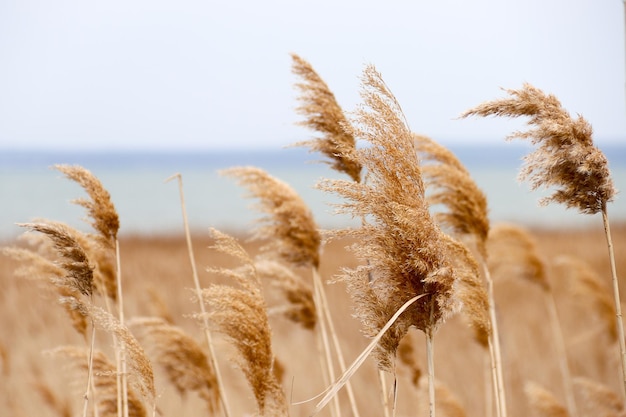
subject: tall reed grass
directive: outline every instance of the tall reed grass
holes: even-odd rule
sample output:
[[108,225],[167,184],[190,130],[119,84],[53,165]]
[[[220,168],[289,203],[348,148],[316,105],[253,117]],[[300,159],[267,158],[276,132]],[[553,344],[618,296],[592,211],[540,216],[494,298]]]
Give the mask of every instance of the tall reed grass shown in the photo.
[[[374,66],[366,66],[361,77],[361,106],[345,113],[326,83],[307,61],[294,54],[292,58],[300,104],[296,110],[316,136],[295,144],[321,153],[331,168],[349,176],[345,179],[322,179],[316,186],[343,199],[335,208],[362,221],[356,228],[320,231],[309,208],[288,183],[257,167],[234,167],[221,172],[246,187],[263,215],[246,236],[211,229],[193,236],[187,225],[181,175],[179,181],[185,238],[119,239],[120,222],[110,195],[94,174],[81,166],[54,166],[90,196],[75,202],[87,210],[90,233],[50,220],[37,219],[18,224],[30,232],[11,246],[3,247],[1,311],[4,326],[0,333],[0,409],[7,415],[76,415],[82,406],[82,416],[214,415],[451,416],[624,416],[626,365],[617,269],[626,267],[626,228],[618,224],[614,247],[607,212],[615,193],[606,158],[593,144],[589,122],[571,118],[557,99],[527,84],[521,90],[507,90],[511,98],[492,100],[462,115],[528,117],[533,129],[513,135],[540,146],[527,157],[520,176],[536,188],[546,186],[555,190],[544,202],[557,202],[590,215],[601,213],[609,256],[596,252],[602,231],[544,231],[489,222],[487,198],[455,155],[431,138],[414,132],[394,94]],[[194,288],[187,288],[187,276],[192,275]]]

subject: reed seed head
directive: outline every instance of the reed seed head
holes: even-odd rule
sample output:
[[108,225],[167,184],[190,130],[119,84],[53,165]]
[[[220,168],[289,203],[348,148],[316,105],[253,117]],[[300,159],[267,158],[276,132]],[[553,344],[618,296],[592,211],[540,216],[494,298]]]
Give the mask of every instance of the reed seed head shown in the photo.
[[60,266],[65,272],[65,285],[74,288],[84,295],[91,296],[93,291],[93,269],[90,264],[84,249],[79,243],[77,237],[77,232],[68,226],[54,222],[48,223],[23,223],[18,225],[43,234],[52,241],[57,252],[61,259]]
[[528,124],[534,128],[521,132],[515,132],[507,138],[530,139],[538,148],[524,158],[525,163],[520,172],[520,180],[529,179],[533,190],[542,187],[556,189],[551,195],[541,200],[542,205],[552,202],[563,203],[569,208],[576,208],[584,214],[594,214],[603,210],[608,202],[612,201],[616,192],[610,174],[606,157],[593,143],[591,125],[581,116],[573,119],[555,96],[547,94],[527,83],[519,90],[505,90],[511,98],[498,99],[481,104],[463,113],[462,118],[473,115],[484,116],[529,117]]
[[313,298],[313,292],[310,286],[300,277],[290,269],[278,262],[270,259],[260,259],[255,262],[255,267],[261,280],[267,280],[271,282],[274,287],[279,289],[284,295],[288,302],[288,306],[282,310],[284,315],[289,319],[300,324],[305,328],[311,330],[315,327],[317,321],[316,308]]
[[120,323],[119,320],[109,313],[101,308],[92,304],[84,303],[74,297],[64,297],[59,300],[63,304],[85,316],[91,318],[96,326],[109,333],[116,336],[123,345],[124,349],[128,356],[128,363],[131,371],[129,381],[133,381],[138,391],[146,398],[154,400],[156,394],[154,383],[154,373],[151,363],[142,347],[126,325]]
[[221,174],[235,178],[239,185],[247,187],[250,193],[250,197],[259,198],[257,209],[267,215],[259,220],[261,225],[255,230],[254,239],[269,239],[269,247],[275,248],[280,256],[286,261],[297,266],[311,266],[317,268],[319,264],[321,238],[312,214],[310,210],[302,199],[294,189],[286,183],[272,176],[262,169],[254,167],[235,167],[220,171]]
[[238,353],[238,363],[253,391],[261,416],[284,416],[288,415],[286,399],[273,370],[274,360],[271,344],[271,331],[266,313],[267,309],[262,293],[260,281],[252,260],[247,253],[233,237],[212,229],[212,234],[215,240],[214,249],[234,257],[242,263],[242,267],[231,269],[221,269],[209,268],[210,272],[218,273],[234,279],[239,285],[235,287],[227,285],[213,285],[202,290],[202,301],[209,306],[208,319],[218,332],[225,334]]
[[418,152],[421,158],[423,176],[427,185],[428,201],[431,207],[442,205],[448,210],[435,213],[435,218],[439,223],[452,229],[454,233],[465,236],[469,235],[475,238],[480,255],[485,256],[485,245],[489,231],[488,206],[486,197],[471,177],[470,173],[450,150],[426,136],[413,134]]
[[421,298],[407,310],[381,339],[378,355],[379,365],[387,369],[391,368],[399,342],[411,325],[425,332],[434,332],[443,321],[456,310],[457,304],[452,296],[456,275],[447,255],[444,235],[430,215],[414,139],[407,125],[399,104],[374,67],[367,66],[362,78],[364,105],[358,108],[352,124],[355,138],[362,139],[370,145],[357,150],[357,158],[367,172],[367,181],[362,183],[340,180],[324,180],[317,186],[323,190],[335,193],[347,200],[338,208],[364,220],[361,228],[341,231],[336,234],[353,236],[358,243],[352,250],[367,263],[345,273],[343,277],[347,284],[366,334],[373,337],[399,308],[410,298],[426,293],[431,296]]
[[178,391],[181,396],[190,391],[196,391],[206,403],[210,414],[214,413],[218,410],[219,396],[219,389],[215,373],[202,347],[179,327],[169,324],[161,318],[135,318],[127,323],[131,327],[135,326],[146,341],[155,363],[163,369],[169,380]]
[[73,201],[87,210],[93,227],[108,244],[113,246],[120,226],[118,214],[111,200],[109,192],[105,189],[99,179],[88,170],[80,166],[60,165],[55,165],[54,168],[62,173],[68,178],[76,182],[88,193],[90,200],[84,199],[77,199]]
[[346,173],[354,182],[359,182],[361,175],[361,166],[354,156],[356,141],[354,137],[346,127],[349,123],[343,111],[337,102],[335,96],[324,81],[309,63],[297,55],[292,53],[292,72],[302,80],[294,85],[300,94],[298,98],[301,103],[296,109],[297,113],[302,115],[306,118],[298,124],[321,134],[320,138],[299,142],[293,146],[308,146],[310,150],[319,152],[329,158],[331,167],[337,171]]

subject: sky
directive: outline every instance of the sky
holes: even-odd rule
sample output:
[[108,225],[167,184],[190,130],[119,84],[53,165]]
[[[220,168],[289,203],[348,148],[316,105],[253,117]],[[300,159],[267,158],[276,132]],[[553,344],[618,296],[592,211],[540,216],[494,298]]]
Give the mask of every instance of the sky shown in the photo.
[[524,120],[457,118],[460,113],[484,101],[505,96],[501,88],[518,89],[526,82],[557,96],[569,113],[582,115],[593,125],[596,143],[626,143],[624,4],[619,0],[527,0],[523,1],[481,0],[384,0],[301,0],[227,1],[205,0],[1,0],[0,5],[0,149],[41,150],[144,150],[275,149],[312,137],[313,133],[295,124],[302,118],[294,111],[298,103],[290,52],[307,60],[330,87],[343,109],[349,112],[360,104],[360,78],[366,65],[374,65],[401,104],[411,129],[445,143],[495,143],[524,125]]

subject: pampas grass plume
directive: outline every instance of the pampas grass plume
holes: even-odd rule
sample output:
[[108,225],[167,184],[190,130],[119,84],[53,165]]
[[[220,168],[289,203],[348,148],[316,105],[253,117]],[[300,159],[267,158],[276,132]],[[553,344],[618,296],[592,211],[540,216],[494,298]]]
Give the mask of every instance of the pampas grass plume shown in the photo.
[[358,183],[361,179],[361,165],[354,157],[356,142],[355,138],[347,127],[349,123],[343,111],[337,102],[334,95],[327,85],[310,64],[296,54],[292,54],[292,72],[299,77],[302,81],[295,84],[296,89],[301,93],[298,98],[301,103],[295,110],[306,118],[298,124],[320,133],[320,138],[296,143],[292,146],[308,146],[313,151],[317,151],[329,158],[331,167],[337,171],[346,173],[354,181]]
[[274,358],[271,345],[271,333],[266,312],[266,305],[261,290],[261,284],[252,260],[247,253],[233,237],[213,229],[211,233],[216,243],[211,247],[220,252],[232,256],[241,263],[241,266],[233,269],[219,268],[209,268],[208,270],[231,278],[238,284],[238,288],[232,286],[215,284],[202,290],[202,299],[211,309],[207,312],[209,320],[216,330],[226,335],[238,353],[238,364],[246,377],[255,397],[261,416],[284,416],[288,414],[287,403],[279,383],[273,371]]

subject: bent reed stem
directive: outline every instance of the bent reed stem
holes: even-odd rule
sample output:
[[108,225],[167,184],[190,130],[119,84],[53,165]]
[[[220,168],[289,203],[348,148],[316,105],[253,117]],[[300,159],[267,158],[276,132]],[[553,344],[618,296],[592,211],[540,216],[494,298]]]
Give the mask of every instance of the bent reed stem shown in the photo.
[[[316,268],[313,268],[313,276],[316,310],[318,316],[317,320],[319,325],[318,337],[321,338],[326,367],[326,374],[330,379],[331,382],[336,379],[328,336],[328,331],[323,309],[324,303],[322,299],[322,283],[318,273],[316,272]],[[339,402],[337,397],[333,397],[333,406],[331,409],[331,414],[336,417],[341,417],[341,412]]]
[[[313,272],[315,279],[319,286],[319,292],[321,304],[321,308],[328,325],[328,329],[330,334],[340,367],[342,373],[346,371],[346,366],[345,361],[339,342],[332,319],[323,283],[319,274],[318,268],[313,267]],[[354,417],[360,417],[352,385],[349,380],[346,385],[346,389]]]

